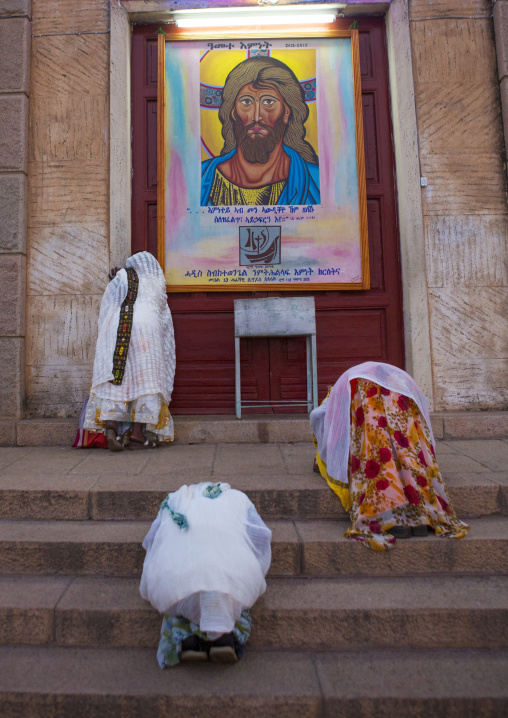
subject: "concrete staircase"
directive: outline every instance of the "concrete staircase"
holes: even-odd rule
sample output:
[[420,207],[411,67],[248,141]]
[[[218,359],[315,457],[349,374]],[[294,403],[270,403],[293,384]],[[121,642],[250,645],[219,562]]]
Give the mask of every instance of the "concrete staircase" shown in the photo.
[[[472,525],[468,538],[458,541],[429,537],[398,542],[393,552],[376,553],[343,538],[348,522],[339,502],[320,477],[312,473],[313,447],[309,444],[222,444],[176,445],[149,452],[115,454],[59,448],[0,448],[0,717],[146,718],[259,717],[294,718],[420,716],[495,717],[508,714],[508,472],[508,440],[438,442],[437,455],[456,509]],[[187,665],[161,672],[155,658],[161,617],[139,597],[138,586],[144,554],[140,544],[163,496],[182,484],[208,479],[225,480],[248,493],[273,531],[273,560],[266,594],[253,609],[254,631],[244,659],[235,666]]]

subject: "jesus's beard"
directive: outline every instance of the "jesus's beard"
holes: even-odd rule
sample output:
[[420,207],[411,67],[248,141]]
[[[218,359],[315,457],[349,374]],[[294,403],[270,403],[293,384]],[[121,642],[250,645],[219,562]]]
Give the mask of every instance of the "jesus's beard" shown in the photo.
[[[268,160],[270,155],[283,136],[286,126],[283,115],[276,122],[273,127],[257,122],[253,122],[245,126],[240,118],[235,119],[233,125],[234,133],[238,144],[241,148],[245,159],[250,163],[258,163],[265,164]],[[266,130],[268,134],[264,136],[251,137],[247,133],[253,126],[259,126]]]

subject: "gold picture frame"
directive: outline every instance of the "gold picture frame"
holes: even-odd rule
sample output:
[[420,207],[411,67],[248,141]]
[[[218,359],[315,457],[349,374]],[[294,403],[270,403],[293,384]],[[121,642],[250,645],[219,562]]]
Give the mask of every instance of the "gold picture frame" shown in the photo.
[[[357,190],[357,242],[360,252],[355,255],[357,264],[361,269],[361,275],[357,281],[312,281],[311,277],[292,278],[275,281],[244,280],[230,281],[213,280],[205,282],[186,283],[182,281],[167,281],[167,292],[254,291],[308,291],[331,290],[365,290],[370,288],[367,204],[360,67],[359,36],[357,29],[342,29],[335,24],[311,30],[297,30],[292,28],[287,31],[271,28],[261,30],[240,29],[233,31],[191,32],[168,26],[160,31],[158,38],[158,60],[157,161],[157,248],[158,260],[166,276],[166,222],[167,214],[166,201],[170,191],[166,162],[168,135],[166,84],[166,46],[170,43],[206,43],[214,49],[216,45],[230,45],[238,42],[257,41],[258,46],[262,41],[284,41],[295,40],[295,45],[304,44],[303,39],[338,41],[343,38],[350,38],[352,82],[351,105],[354,110],[354,132],[350,131],[355,143]],[[204,211],[202,203],[195,212]],[[265,276],[271,276],[265,268]]]

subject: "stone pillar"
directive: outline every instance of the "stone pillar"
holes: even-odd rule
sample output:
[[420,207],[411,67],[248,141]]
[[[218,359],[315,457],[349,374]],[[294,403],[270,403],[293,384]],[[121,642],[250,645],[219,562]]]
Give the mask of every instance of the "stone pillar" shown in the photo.
[[508,298],[508,207],[504,148],[491,0],[442,0],[411,0],[409,4],[413,71],[421,174],[426,180],[420,192],[424,224],[432,358],[435,411],[508,410],[508,320],[506,309]]
[[31,0],[0,0],[0,116],[2,120],[0,124],[0,287],[0,387],[0,444],[15,444],[15,421],[23,416],[25,376],[25,329],[27,202],[28,118],[31,32]]
[[109,125],[110,6],[119,4],[108,0],[45,0],[33,2],[30,80],[30,109],[28,170],[29,194],[28,215],[26,373],[25,418],[46,417],[62,418],[79,415],[83,398],[89,393],[97,334],[97,322],[102,295],[107,284],[109,257],[109,170],[110,160]]
[[493,13],[497,58],[503,121],[507,170],[508,172],[508,0],[494,0],[494,4]]

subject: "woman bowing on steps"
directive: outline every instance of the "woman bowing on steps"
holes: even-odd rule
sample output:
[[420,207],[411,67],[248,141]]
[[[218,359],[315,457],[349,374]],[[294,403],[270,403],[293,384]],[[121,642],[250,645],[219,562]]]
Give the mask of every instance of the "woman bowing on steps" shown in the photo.
[[362,542],[374,550],[386,550],[393,546],[397,538],[426,535],[430,527],[437,535],[453,538],[464,538],[469,527],[458,519],[453,509],[436,460],[427,400],[414,380],[404,371],[386,363],[365,362],[346,371],[337,381],[322,404],[311,413],[310,419],[317,449],[315,468],[327,481],[330,487],[339,497],[352,522],[345,536]]

